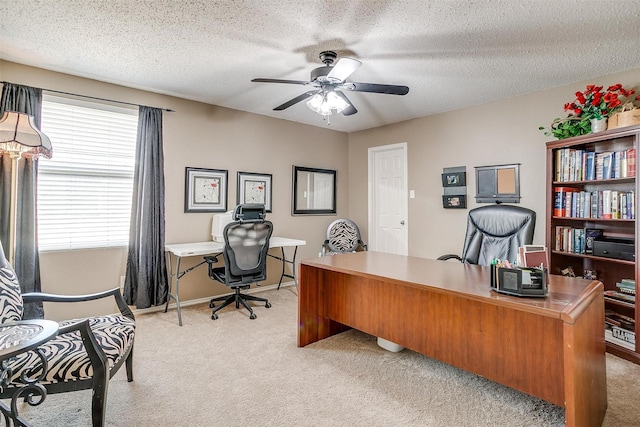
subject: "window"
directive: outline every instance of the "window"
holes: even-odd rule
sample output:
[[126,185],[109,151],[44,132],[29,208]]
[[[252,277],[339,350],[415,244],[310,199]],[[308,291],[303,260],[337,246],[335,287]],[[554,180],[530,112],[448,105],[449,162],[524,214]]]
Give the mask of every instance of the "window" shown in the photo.
[[123,246],[128,244],[129,228],[137,130],[137,109],[125,108],[93,102],[44,94],[42,109],[42,131],[52,140],[53,154],[52,159],[40,159],[38,177],[38,240],[40,250],[55,250]]

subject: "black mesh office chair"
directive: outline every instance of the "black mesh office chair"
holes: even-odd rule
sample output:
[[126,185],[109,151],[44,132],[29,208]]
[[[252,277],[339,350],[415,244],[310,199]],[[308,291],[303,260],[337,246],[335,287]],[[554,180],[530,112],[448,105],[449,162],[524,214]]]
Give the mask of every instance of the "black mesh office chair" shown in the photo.
[[439,257],[440,260],[457,259],[464,263],[476,264],[485,266],[490,265],[493,259],[510,260],[517,260],[519,246],[532,244],[534,233],[536,215],[534,211],[521,207],[509,205],[496,204],[476,208],[469,211],[466,234],[462,256],[450,254]]
[[[250,319],[256,319],[256,315],[247,301],[255,301],[264,302],[266,308],[272,307],[267,299],[241,293],[240,291],[249,289],[251,284],[262,281],[266,279],[267,254],[273,227],[272,223],[264,219],[264,207],[252,209],[255,205],[239,205],[234,212],[235,221],[226,225],[223,232],[225,244],[222,254],[224,261],[224,267],[213,267],[218,261],[217,256],[209,256],[205,257],[208,267],[209,277],[226,285],[235,291],[233,295],[213,298],[209,306],[213,309],[211,318],[215,320],[218,316],[217,312],[235,301],[236,309],[242,305],[250,312]],[[215,302],[224,301],[216,307]]]

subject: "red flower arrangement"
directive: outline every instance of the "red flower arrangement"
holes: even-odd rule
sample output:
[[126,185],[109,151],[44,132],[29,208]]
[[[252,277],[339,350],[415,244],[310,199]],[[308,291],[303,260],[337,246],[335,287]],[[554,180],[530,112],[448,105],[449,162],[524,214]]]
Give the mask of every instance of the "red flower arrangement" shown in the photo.
[[[621,108],[623,103],[620,97],[629,97],[636,91],[624,89],[620,83],[612,86],[608,87],[607,91],[603,91],[603,86],[587,85],[585,92],[575,92],[576,100],[570,103],[565,103],[564,110],[572,112],[577,117],[583,117],[587,118],[600,119],[611,116]],[[640,95],[634,99],[640,102]]]

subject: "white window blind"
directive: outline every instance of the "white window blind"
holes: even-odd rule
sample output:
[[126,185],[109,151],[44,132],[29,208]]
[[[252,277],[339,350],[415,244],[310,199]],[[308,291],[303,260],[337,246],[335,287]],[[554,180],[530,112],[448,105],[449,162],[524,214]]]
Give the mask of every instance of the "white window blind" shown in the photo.
[[51,159],[40,158],[38,176],[38,241],[40,250],[55,250],[122,246],[128,243],[137,129],[137,110],[44,94],[42,109],[42,131],[52,140],[53,154]]

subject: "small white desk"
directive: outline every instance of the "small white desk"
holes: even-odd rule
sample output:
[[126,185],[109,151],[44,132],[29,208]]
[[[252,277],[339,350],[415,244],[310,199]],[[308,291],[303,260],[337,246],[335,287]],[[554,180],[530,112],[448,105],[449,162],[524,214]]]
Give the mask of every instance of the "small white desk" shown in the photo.
[[[181,310],[179,296],[179,280],[186,274],[206,262],[205,260],[183,271],[179,270],[182,257],[201,256],[221,253],[224,247],[224,243],[212,241],[206,241],[200,242],[176,244],[169,244],[165,245],[165,251],[167,258],[167,263],[169,270],[169,290],[166,304],[164,312],[167,312],[169,303],[172,297],[176,302],[179,324],[182,327]],[[281,248],[281,256],[268,255],[281,261],[282,263],[282,270],[278,286],[278,290],[282,283],[283,278],[286,277],[293,279],[297,287],[297,281],[295,263],[298,246],[305,246],[307,241],[276,236],[269,239],[269,248]],[[285,255],[284,247],[294,247],[292,259],[288,260]],[[286,264],[291,264],[293,273],[292,275],[286,273]],[[175,294],[172,293],[172,282],[175,282]],[[175,258],[175,271],[173,265],[173,258]]]

